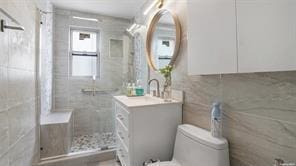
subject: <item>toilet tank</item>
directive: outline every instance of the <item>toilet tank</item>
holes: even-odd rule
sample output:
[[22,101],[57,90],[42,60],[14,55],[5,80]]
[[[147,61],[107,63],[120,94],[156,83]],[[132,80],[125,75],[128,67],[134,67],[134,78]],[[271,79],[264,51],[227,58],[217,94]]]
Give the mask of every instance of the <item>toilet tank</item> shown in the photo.
[[178,129],[175,143],[174,154],[173,158],[183,166],[229,166],[229,156],[228,143],[225,138],[218,138],[212,137],[210,131],[205,130],[188,124],[178,125]]

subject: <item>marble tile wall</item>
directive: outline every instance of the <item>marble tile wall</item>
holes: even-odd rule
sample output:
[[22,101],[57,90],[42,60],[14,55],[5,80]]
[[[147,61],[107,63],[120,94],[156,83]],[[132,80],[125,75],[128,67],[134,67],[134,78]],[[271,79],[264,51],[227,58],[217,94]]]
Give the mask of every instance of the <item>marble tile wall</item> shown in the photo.
[[[185,99],[183,109],[183,123],[188,123],[210,130],[210,115],[211,103],[214,101],[219,101],[223,103],[224,136],[229,140],[231,166],[272,166],[274,158],[281,158],[288,162],[296,162],[296,72],[251,73],[247,74],[214,75],[208,76],[187,76],[187,45],[186,0],[165,0],[165,6],[177,14],[182,25],[182,43],[180,53],[176,63],[175,69],[173,72],[173,88],[185,91]],[[136,21],[146,24],[150,17],[145,17],[139,12]],[[150,70],[150,77],[163,80],[159,74]],[[156,11],[151,10],[150,16]],[[146,58],[142,54],[141,58]]]
[[[30,166],[39,159],[39,137],[37,115],[37,101],[38,97],[36,91],[36,48],[38,28],[36,12],[37,11],[33,1],[5,0],[0,0],[0,8],[4,10],[17,20],[24,26],[25,31],[5,30],[5,32],[0,32],[0,141],[0,166]],[[0,12],[0,18],[6,20],[9,25],[15,25],[5,15]]]
[[[79,12],[60,9],[55,9],[54,54],[54,105],[55,109],[62,109],[69,108],[74,109],[74,136],[84,135],[103,132],[112,132],[114,128],[114,114],[112,108],[112,95],[120,93],[120,90],[124,81],[131,79],[130,69],[132,64],[129,57],[132,56],[131,49],[131,41],[125,31],[130,25],[130,21],[129,20],[110,17]],[[100,75],[95,84],[98,89],[101,89],[106,92],[97,93],[94,97],[91,93],[87,94],[81,92],[81,89],[91,87],[93,83],[91,77],[87,78],[79,78],[70,76],[70,69],[69,64],[71,63],[69,59],[69,42],[70,26],[91,28],[95,29],[99,29],[100,33]],[[109,57],[109,39],[119,39],[124,41],[124,52],[123,57]],[[73,19],[73,16],[77,16],[91,18],[98,18],[98,22],[87,21],[83,20]]]
[[42,10],[48,12],[46,13],[41,13],[41,21],[42,23],[40,29],[41,40],[40,43],[40,57],[41,77],[40,81],[41,88],[40,86],[41,98],[41,115],[44,116],[50,113],[50,112],[52,108],[52,97],[53,71],[53,15],[53,5],[48,1],[43,1],[44,5],[43,4]]
[[149,74],[148,71],[148,67],[147,63],[146,58],[141,55],[145,55],[145,28],[142,27],[138,29],[134,36],[134,66],[133,71],[134,69],[134,74],[135,80],[140,80],[143,87],[147,87],[148,78]]

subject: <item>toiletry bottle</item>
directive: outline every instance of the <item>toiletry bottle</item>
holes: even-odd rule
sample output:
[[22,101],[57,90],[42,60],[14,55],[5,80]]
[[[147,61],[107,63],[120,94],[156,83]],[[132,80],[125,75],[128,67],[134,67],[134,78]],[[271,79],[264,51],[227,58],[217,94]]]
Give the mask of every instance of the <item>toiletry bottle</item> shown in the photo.
[[132,83],[132,96],[136,96],[136,87],[135,83]]
[[137,80],[136,92],[136,96],[143,96],[144,94],[144,90],[141,84],[141,81],[139,80]]
[[214,103],[213,103],[211,115],[211,133],[213,137],[222,137],[222,115],[220,105],[220,103],[216,102]]
[[128,83],[127,88],[127,95],[128,97],[132,96],[132,88],[131,83]]

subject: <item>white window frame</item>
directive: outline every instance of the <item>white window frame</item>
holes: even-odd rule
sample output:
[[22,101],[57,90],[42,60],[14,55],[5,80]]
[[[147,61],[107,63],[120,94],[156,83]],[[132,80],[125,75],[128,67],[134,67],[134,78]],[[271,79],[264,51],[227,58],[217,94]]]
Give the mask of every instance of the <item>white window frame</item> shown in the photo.
[[[100,34],[100,30],[98,29],[87,28],[81,27],[70,27],[70,40],[69,61],[70,59],[69,66],[69,71],[70,77],[75,78],[93,78],[93,76],[73,76],[72,73],[73,56],[80,56],[76,54],[81,54],[81,56],[93,56],[97,56],[96,69],[96,79],[100,79],[101,64],[100,53],[100,38],[101,40]],[[73,31],[83,31],[95,33],[98,35],[96,35],[97,39],[97,51],[95,52],[89,52],[89,54],[87,53],[89,55],[85,55],[85,52],[83,52],[73,51],[72,45],[73,41]],[[75,54],[77,55],[72,55]]]

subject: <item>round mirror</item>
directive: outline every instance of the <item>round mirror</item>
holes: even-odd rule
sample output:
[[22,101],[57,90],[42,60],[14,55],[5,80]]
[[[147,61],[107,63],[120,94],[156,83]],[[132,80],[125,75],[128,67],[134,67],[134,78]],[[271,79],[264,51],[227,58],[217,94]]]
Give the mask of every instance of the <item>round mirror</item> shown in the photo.
[[162,9],[155,14],[151,21],[147,34],[146,48],[148,64],[154,70],[158,70],[168,65],[174,66],[173,65],[177,57],[180,45],[180,40],[181,30],[179,22],[177,17],[169,11],[165,9]]

